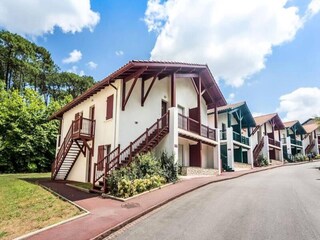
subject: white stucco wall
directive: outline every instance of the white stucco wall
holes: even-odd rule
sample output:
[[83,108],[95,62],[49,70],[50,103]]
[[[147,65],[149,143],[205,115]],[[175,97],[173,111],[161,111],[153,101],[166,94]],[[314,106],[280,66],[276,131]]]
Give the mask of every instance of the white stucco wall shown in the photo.
[[[170,97],[170,76],[161,80],[156,80],[142,108],[141,103],[141,79],[138,79],[123,112],[121,108],[122,98],[122,88],[121,79],[112,84],[118,89],[116,90],[111,85],[100,91],[73,108],[63,114],[61,138],[63,140],[77,112],[83,112],[83,118],[89,118],[89,110],[91,106],[95,105],[95,116],[96,124],[94,144],[94,155],[92,159],[91,174],[91,179],[93,175],[93,163],[97,162],[98,148],[99,145],[103,145],[110,144],[113,150],[119,143],[123,149],[139,136],[159,118],[161,117],[161,106],[162,100],[166,101],[169,109],[171,101]],[[189,116],[189,109],[197,107],[197,94],[190,79],[184,78],[176,79],[176,104],[185,108],[184,115]],[[70,173],[68,177],[69,180],[86,181],[88,164],[87,158],[81,154]],[[114,95],[113,119],[105,120],[106,114],[106,101],[108,96]],[[207,107],[204,99],[202,97],[201,102],[201,116],[202,124],[207,125]],[[168,142],[172,142],[170,137],[166,137],[155,150],[159,153],[159,149],[166,149]],[[185,145],[184,150],[185,161],[189,166],[189,147],[186,142],[182,141]],[[133,81],[133,79],[127,83],[126,90],[128,92]],[[152,79],[146,81],[145,86],[145,92],[146,92]],[[167,148],[175,151],[175,148]]]
[[[62,137],[61,139],[63,140],[69,129],[74,118],[76,113],[83,112],[83,118],[89,118],[89,110],[91,106],[95,105],[95,117],[96,123],[94,145],[94,155],[92,159],[92,164],[97,161],[97,154],[99,145],[111,144],[111,148],[113,149],[116,143],[115,134],[116,110],[115,106],[119,100],[119,95],[113,87],[109,86],[99,92],[73,108],[63,114],[62,129],[61,133]],[[87,158],[81,154],[72,169],[68,177],[68,180],[85,181],[87,174],[87,167],[88,165]],[[108,96],[112,95],[114,93],[114,110],[112,119],[106,120],[106,101]],[[118,89],[119,81],[113,83]],[[91,170],[91,176],[93,176],[93,164]],[[88,144],[92,147],[92,141]]]

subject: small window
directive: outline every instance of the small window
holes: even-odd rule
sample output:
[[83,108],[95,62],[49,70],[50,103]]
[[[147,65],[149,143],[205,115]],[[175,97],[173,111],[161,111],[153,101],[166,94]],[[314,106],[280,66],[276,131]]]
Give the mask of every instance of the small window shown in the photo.
[[113,117],[113,107],[114,95],[112,95],[108,97],[106,103],[106,120],[114,118]]
[[178,113],[182,115],[184,115],[184,107],[183,107],[180,105],[178,105]]
[[223,132],[226,131],[226,124],[224,123],[222,123],[222,130]]

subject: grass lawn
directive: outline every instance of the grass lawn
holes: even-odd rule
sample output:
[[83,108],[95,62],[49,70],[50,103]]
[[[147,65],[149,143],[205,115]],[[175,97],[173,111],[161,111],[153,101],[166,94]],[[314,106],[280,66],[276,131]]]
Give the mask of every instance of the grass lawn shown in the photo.
[[50,173],[36,174],[8,174],[0,175],[0,240],[11,239],[27,233],[64,220],[79,214],[81,211],[77,208],[69,203],[60,199],[51,193],[34,183],[40,179],[45,179],[50,177]]

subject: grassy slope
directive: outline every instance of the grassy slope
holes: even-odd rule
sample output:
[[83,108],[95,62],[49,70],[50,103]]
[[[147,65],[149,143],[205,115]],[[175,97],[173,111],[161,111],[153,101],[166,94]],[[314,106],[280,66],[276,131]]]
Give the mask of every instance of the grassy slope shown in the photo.
[[12,174],[0,175],[0,238],[1,240],[13,238],[58,222],[79,214],[81,211],[69,203],[61,200],[41,187],[33,183],[38,179],[48,178],[51,174]]

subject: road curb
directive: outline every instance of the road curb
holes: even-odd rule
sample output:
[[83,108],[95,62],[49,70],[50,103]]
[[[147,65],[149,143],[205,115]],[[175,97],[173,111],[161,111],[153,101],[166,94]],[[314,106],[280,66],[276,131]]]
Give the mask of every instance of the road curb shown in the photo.
[[[279,165],[266,168],[260,169],[250,172],[243,173],[237,176],[233,176],[228,178],[214,180],[195,187],[179,194],[166,200],[159,203],[132,217],[101,233],[90,239],[93,240],[101,240],[107,237],[111,234],[119,230],[127,225],[132,222],[162,206],[184,195],[213,183],[225,181],[234,179],[247,175],[256,173],[273,169],[280,167],[287,166],[289,166],[285,164],[281,164],[283,165]],[[302,164],[300,163],[298,164],[291,164],[293,165],[297,165]]]

